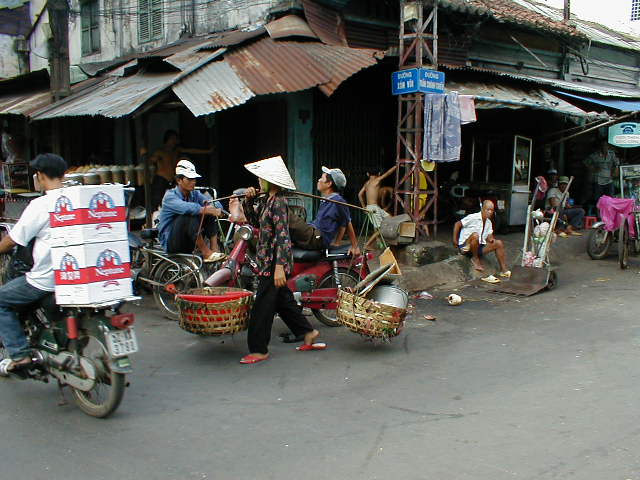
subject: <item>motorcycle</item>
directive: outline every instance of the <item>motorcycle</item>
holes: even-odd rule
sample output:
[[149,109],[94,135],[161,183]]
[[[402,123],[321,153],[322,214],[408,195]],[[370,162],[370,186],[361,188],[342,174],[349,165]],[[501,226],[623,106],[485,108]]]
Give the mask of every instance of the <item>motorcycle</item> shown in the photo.
[[[135,320],[134,313],[121,313],[120,309],[126,302],[140,300],[138,296],[116,301],[83,305],[56,305],[54,295],[50,294],[34,304],[28,305],[18,310],[19,317],[32,352],[31,363],[10,373],[10,378],[31,379],[47,383],[51,377],[56,379],[63,399],[63,387],[69,387],[75,404],[85,413],[94,417],[104,418],[113,413],[121,403],[126,385],[126,374],[133,372],[129,355],[138,351],[138,343],[132,326]],[[0,359],[5,358],[7,352],[0,343]],[[4,230],[8,231],[9,225],[0,225]]]
[[[339,326],[335,316],[338,288],[352,287],[369,274],[368,260],[374,257],[371,253],[361,255],[354,259],[348,254],[349,246],[345,245],[320,251],[293,248],[294,269],[287,283],[299,305],[310,309],[318,320],[329,327]],[[220,268],[204,282],[209,286],[237,286],[255,291],[257,287],[258,264],[249,252],[249,247],[253,239],[257,237],[258,229],[247,224],[237,226],[234,236],[234,246],[229,256]]]

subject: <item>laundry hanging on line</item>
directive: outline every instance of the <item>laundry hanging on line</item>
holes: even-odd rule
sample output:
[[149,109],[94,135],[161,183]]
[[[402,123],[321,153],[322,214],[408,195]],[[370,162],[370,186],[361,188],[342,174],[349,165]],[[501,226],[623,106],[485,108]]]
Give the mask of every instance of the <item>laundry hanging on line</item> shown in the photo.
[[[461,124],[475,121],[475,108],[473,104],[473,97],[461,99],[456,91],[444,94],[425,94],[424,112],[423,160],[431,162],[448,162],[459,161],[461,146]],[[464,122],[462,116],[461,101],[464,109]]]

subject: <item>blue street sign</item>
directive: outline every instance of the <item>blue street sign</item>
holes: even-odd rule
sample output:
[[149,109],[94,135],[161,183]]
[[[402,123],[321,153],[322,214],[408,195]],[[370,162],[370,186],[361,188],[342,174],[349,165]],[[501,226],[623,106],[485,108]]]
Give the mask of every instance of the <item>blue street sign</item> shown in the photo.
[[392,75],[392,94],[396,95],[414,93],[419,91],[418,86],[418,70],[417,68],[394,72]]
[[441,72],[424,68],[421,68],[419,74],[419,91],[425,93],[444,93],[445,89],[445,76],[444,72]]
[[444,72],[440,72],[424,68],[415,68],[394,72],[392,75],[392,94],[395,95],[407,94],[419,92],[428,93],[444,93],[445,89],[445,76]]

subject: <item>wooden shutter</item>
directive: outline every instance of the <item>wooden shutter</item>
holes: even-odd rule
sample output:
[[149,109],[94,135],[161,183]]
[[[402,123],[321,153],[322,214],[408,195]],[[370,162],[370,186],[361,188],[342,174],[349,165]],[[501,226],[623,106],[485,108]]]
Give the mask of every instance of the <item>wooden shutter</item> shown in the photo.
[[151,18],[150,17],[151,38],[156,39],[161,38],[163,34],[163,0],[149,0],[151,10],[150,14]]
[[138,30],[139,42],[146,42],[151,40],[150,23],[150,0],[138,0]]

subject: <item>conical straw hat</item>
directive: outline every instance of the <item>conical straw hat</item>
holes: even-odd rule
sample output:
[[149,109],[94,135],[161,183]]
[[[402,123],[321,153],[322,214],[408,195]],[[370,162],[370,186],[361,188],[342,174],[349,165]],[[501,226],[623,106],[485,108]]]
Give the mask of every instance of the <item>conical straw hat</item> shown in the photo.
[[296,187],[281,156],[276,156],[244,165],[248,170],[256,176],[276,185],[286,189],[295,190]]

